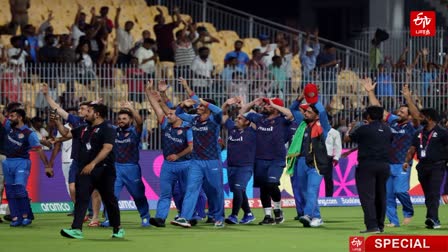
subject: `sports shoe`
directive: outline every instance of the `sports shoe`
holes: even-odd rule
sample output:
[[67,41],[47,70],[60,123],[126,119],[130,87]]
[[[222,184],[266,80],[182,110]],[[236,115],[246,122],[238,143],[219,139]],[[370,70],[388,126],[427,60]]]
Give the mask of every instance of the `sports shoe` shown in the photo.
[[311,220],[309,216],[307,215],[303,215],[305,216],[301,216],[299,219],[299,220],[303,225],[305,227],[311,227],[310,222],[311,224]]
[[125,230],[123,228],[119,228],[118,232],[112,234],[112,238],[124,238],[125,234]]
[[149,222],[148,218],[143,218],[141,222],[141,227],[147,227],[151,226],[150,222]]
[[181,217],[176,220],[174,220],[170,222],[172,225],[179,226],[186,228],[191,228],[191,224],[184,218],[181,218]]
[[273,225],[275,224],[275,220],[269,215],[265,215],[265,216],[263,220],[264,221],[259,222],[259,225]]
[[217,228],[224,228],[225,226],[224,222],[222,221],[217,221],[214,223],[214,227]]
[[22,221],[18,219],[17,220],[11,221],[10,224],[11,227],[18,227],[22,225]]
[[433,219],[429,218],[427,218],[425,222],[426,226],[426,228],[431,229],[440,229],[441,227],[441,225],[439,221],[434,221]]
[[283,211],[280,209],[274,209],[275,222],[276,224],[280,224],[284,222]]
[[165,221],[163,219],[159,218],[150,218],[149,221],[150,224],[156,227],[165,227]]
[[21,225],[23,226],[27,226],[31,224],[32,222],[32,220],[27,218],[24,218],[22,221]]
[[197,220],[193,218],[194,219],[189,220],[189,222],[192,227],[197,225],[198,224],[198,220]]
[[211,224],[216,222],[215,221],[213,217],[208,217],[205,223]]
[[318,227],[324,224],[324,223],[321,218],[313,218],[310,223],[310,226],[313,227]]
[[299,221],[301,216],[298,215],[294,217],[294,220],[298,221],[298,219]]
[[249,214],[245,214],[242,219],[241,218],[240,224],[248,224],[252,222],[256,219],[254,215],[251,213],[247,213]]
[[230,215],[225,219],[225,223],[230,224],[238,224],[238,220],[237,216],[234,215]]
[[360,233],[367,234],[377,234],[381,233],[381,230],[379,228],[375,228],[373,229],[368,229],[360,231]]
[[102,227],[110,227],[110,223],[108,219],[104,221],[99,225]]
[[84,239],[82,231],[79,229],[61,229],[60,233],[63,237],[75,239]]

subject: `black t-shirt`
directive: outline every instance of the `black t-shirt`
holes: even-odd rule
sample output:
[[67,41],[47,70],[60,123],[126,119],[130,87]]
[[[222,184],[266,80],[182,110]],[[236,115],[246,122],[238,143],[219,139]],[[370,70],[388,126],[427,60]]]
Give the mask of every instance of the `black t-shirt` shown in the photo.
[[[441,161],[448,160],[448,150],[447,152],[448,144],[448,131],[444,129],[437,124],[430,132],[424,129],[420,130],[414,135],[413,140],[412,146],[416,147],[417,155],[419,160],[419,164],[430,164]],[[422,149],[425,155],[425,157],[422,157]]]
[[389,152],[391,149],[392,137],[392,133],[388,125],[378,121],[374,121],[366,125],[361,126],[350,134],[351,141],[358,143],[358,162],[369,161],[382,162],[389,163]]
[[[116,131],[110,123],[104,122],[100,124],[95,126],[82,126],[71,130],[73,138],[79,139],[79,143],[78,160],[80,170],[85,166],[95,159],[96,157],[102,149],[104,144],[109,144],[113,145],[115,141]],[[104,166],[113,167],[115,160],[113,151],[110,151],[107,157],[103,161],[96,165],[96,167]]]

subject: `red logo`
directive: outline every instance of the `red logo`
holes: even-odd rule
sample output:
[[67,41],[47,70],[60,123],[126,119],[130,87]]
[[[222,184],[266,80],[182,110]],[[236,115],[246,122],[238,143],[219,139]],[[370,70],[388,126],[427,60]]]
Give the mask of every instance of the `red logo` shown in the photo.
[[365,247],[364,242],[365,238],[362,236],[350,236],[349,240],[349,244],[350,252],[363,252],[365,251]]
[[435,11],[411,11],[410,18],[410,28],[411,36],[435,36],[436,30],[436,16]]

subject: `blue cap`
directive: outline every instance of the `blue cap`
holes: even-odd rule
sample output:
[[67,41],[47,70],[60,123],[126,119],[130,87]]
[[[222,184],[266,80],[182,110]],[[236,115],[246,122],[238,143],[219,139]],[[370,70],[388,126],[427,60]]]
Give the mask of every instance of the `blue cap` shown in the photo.
[[270,36],[265,34],[260,34],[259,36],[259,40],[269,40],[270,38]]

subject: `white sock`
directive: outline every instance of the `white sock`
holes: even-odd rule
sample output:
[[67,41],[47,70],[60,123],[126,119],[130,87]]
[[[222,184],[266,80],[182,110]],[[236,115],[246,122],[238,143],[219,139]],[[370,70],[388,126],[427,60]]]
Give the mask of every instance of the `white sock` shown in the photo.
[[265,215],[271,216],[272,214],[272,208],[270,207],[268,208],[264,208]]
[[281,202],[273,202],[274,208],[275,210],[280,209],[281,209]]

